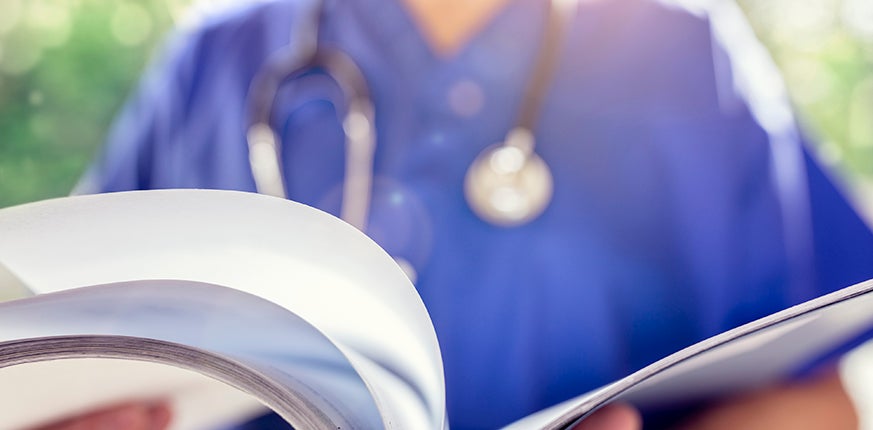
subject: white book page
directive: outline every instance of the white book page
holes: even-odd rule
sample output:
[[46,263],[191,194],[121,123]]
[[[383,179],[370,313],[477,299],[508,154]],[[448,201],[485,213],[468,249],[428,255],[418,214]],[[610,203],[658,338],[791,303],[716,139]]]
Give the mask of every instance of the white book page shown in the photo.
[[[330,215],[296,203],[249,193],[197,190],[163,190],[74,197],[47,201],[0,210],[0,260],[37,294],[80,286],[140,279],[176,279],[200,281],[231,287],[263,297],[288,309],[319,328],[344,351],[352,350],[415,387],[415,392],[422,394],[431,429],[446,426],[442,364],[435,334],[423,304],[403,272],[389,256],[362,233]],[[355,354],[348,354],[365,380],[377,380],[366,364],[356,363]],[[389,402],[396,395],[375,395],[385,402],[378,405],[385,410],[402,408]],[[383,389],[377,384],[369,384],[372,391]]]
[[728,394],[762,386],[785,378],[801,366],[860,335],[873,326],[873,281],[867,281],[793,307],[710,338],[673,354],[605,387],[572,399],[512,424],[507,429],[517,430],[563,428],[611,401],[625,401],[638,406],[655,407]]
[[25,284],[0,261],[0,302],[29,296],[33,294]]
[[[364,381],[333,343],[308,323],[273,303],[233,289],[188,281],[154,280],[112,284],[68,290],[0,304],[0,366],[12,365],[0,371],[0,381],[6,371],[21,375],[21,367],[29,369],[30,384],[20,375],[17,384],[0,384],[0,395],[8,397],[0,406],[8,411],[2,415],[4,421],[43,420],[43,415],[18,415],[33,408],[33,400],[43,397],[61,405],[87,405],[90,409],[104,408],[115,393],[128,393],[119,400],[132,395],[155,398],[161,395],[179,400],[174,409],[183,416],[211,422],[214,406],[179,394],[180,389],[192,395],[191,378],[178,371],[153,380],[139,391],[142,375],[98,377],[89,386],[58,384],[54,393],[45,391],[55,380],[40,372],[47,364],[32,362],[37,359],[61,362],[71,357],[129,357],[195,370],[251,394],[300,428],[314,428],[309,422],[321,423],[324,417],[332,422],[331,428],[368,429],[382,426],[382,418]],[[78,367],[80,371],[92,374],[102,372],[101,368]],[[45,402],[36,402],[46,410],[53,411]],[[231,393],[230,398],[239,399],[238,393]],[[190,409],[196,406],[207,406],[199,410]]]
[[136,401],[150,402],[159,400],[171,403],[173,414],[170,430],[207,430],[231,422],[240,422],[262,413],[267,408],[248,394],[196,372],[158,363],[106,358],[81,358],[30,363],[4,368],[0,373],[0,387],[16,387],[16,389],[0,389],[0,414],[3,418],[2,428],[19,429],[45,425],[94,410],[95,406],[112,405]]

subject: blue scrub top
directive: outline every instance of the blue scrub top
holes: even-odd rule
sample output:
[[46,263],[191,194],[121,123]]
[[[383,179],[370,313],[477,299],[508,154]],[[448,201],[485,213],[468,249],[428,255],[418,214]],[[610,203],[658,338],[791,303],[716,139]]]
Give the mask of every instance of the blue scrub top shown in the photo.
[[[462,194],[465,170],[483,148],[501,140],[515,122],[542,33],[545,1],[513,0],[458,52],[449,56],[435,55],[397,0],[326,1],[318,40],[344,49],[364,71],[375,103],[378,136],[373,207],[368,233],[392,254],[410,261],[418,272],[417,287],[433,319],[444,357],[450,422],[454,429],[492,428],[614,380],[698,340],[804,300],[873,277],[873,236],[804,149],[777,77],[732,3],[683,1],[681,5],[651,0],[584,1],[574,16],[535,131],[538,154],[553,168],[555,198],[540,219],[516,228],[495,227],[475,217]],[[87,179],[95,191],[188,187],[255,190],[245,142],[247,94],[253,76],[271,53],[297,42],[292,34],[307,14],[311,1],[266,1],[231,11],[177,35],[117,121],[104,152]],[[292,199],[337,213],[344,172],[344,141],[337,114],[346,108],[334,83],[317,70],[280,88],[271,123],[282,136],[286,186]]]

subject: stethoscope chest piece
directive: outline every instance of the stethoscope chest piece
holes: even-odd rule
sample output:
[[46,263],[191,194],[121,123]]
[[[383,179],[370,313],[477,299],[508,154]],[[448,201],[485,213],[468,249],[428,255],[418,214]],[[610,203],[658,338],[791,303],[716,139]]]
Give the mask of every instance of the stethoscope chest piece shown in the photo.
[[553,180],[549,167],[533,150],[534,142],[530,131],[524,128],[517,128],[508,133],[506,142],[493,145],[482,151],[473,162],[467,171],[464,183],[465,197],[472,210],[481,218],[496,225],[511,227],[527,223],[538,217],[545,209],[551,200],[553,191]]
[[[250,164],[257,191],[286,198],[285,179],[283,175],[281,138],[270,126],[276,94],[283,82],[303,71],[313,68],[322,68],[336,81],[348,103],[348,117],[343,122],[347,148],[341,217],[363,231],[366,227],[370,203],[376,138],[373,105],[366,79],[351,57],[337,49],[324,49],[318,45],[317,29],[321,8],[315,7],[314,28],[301,26],[303,34],[309,36],[310,46],[301,52],[296,43],[273,54],[255,76],[250,88],[251,117],[247,137],[250,154]],[[553,72],[556,67],[565,22],[571,18],[570,8],[553,7],[550,2],[545,28],[534,70],[521,98],[522,102],[515,127],[506,136],[505,141],[485,148],[474,160],[467,170],[464,182],[464,195],[472,211],[483,220],[498,226],[511,227],[528,223],[542,214],[552,199],[553,179],[549,167],[537,154],[532,133]]]

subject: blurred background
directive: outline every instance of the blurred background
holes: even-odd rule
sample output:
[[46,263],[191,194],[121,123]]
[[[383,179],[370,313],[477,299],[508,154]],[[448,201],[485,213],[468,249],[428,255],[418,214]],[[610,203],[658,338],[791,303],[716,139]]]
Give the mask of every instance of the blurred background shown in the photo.
[[[0,0],[0,207],[67,194],[102,142],[110,123],[146,65],[172,26],[190,25],[204,15],[231,2],[257,0]],[[740,0],[740,4],[782,70],[803,125],[814,138],[819,158],[841,174],[856,202],[873,223],[873,0]]]

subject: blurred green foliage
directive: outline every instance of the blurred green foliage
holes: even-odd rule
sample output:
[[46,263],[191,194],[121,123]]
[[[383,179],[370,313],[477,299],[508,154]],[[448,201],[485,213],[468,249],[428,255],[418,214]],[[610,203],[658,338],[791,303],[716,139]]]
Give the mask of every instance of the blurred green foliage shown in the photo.
[[[164,3],[158,2],[125,3],[112,0],[50,1],[30,1],[0,0],[0,207],[67,194],[101,143],[115,113],[119,109],[165,30],[171,26],[172,21]],[[125,26],[138,29],[139,33],[118,31]],[[125,18],[139,22],[124,23]]]
[[803,123],[816,142],[819,158],[825,163],[842,170],[855,189],[855,197],[868,208],[873,207],[871,197],[873,178],[873,0],[806,0],[799,2],[792,0],[740,0],[758,35],[767,46],[782,71]]
[[[193,0],[0,0],[0,207],[67,194],[104,139],[109,125],[153,52],[178,15],[178,11]],[[785,75],[796,104],[819,145],[819,153],[825,161],[845,168],[859,191],[873,181],[873,28],[873,0],[740,0],[758,34],[768,46]]]

